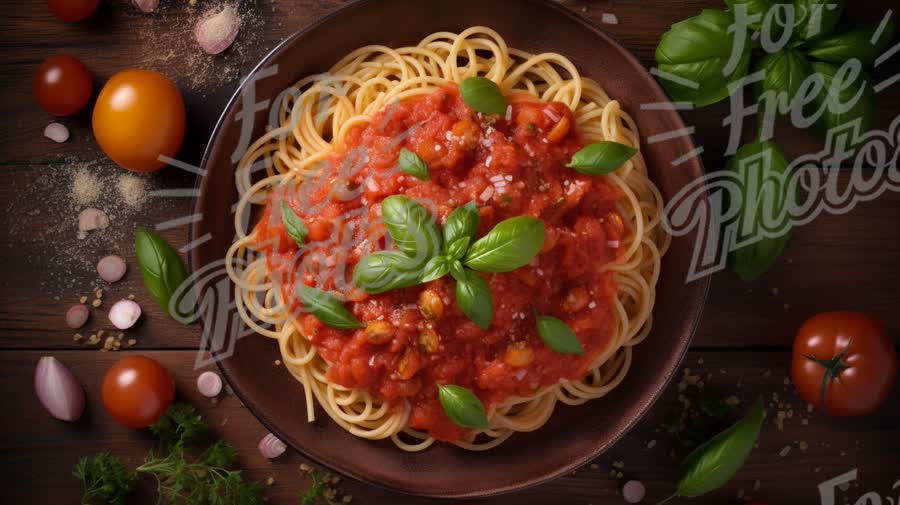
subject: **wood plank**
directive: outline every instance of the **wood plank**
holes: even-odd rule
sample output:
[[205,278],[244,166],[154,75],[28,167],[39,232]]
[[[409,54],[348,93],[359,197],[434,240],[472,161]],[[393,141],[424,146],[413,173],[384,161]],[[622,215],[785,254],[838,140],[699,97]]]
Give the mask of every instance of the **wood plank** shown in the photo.
[[[860,485],[845,492],[851,503],[868,490],[887,496],[900,468],[900,390],[895,390],[883,410],[870,417],[854,419],[829,418],[819,413],[807,414],[805,406],[784,383],[790,356],[782,352],[719,352],[691,353],[684,365],[705,382],[705,390],[716,395],[736,395],[741,401],[740,411],[760,395],[772,403],[759,445],[744,468],[724,489],[690,502],[709,505],[735,502],[739,491],[773,503],[818,504],[818,483],[858,467]],[[149,434],[119,426],[105,412],[98,394],[105,370],[122,355],[107,353],[94,354],[63,351],[52,353],[71,368],[87,390],[88,406],[84,419],[73,425],[51,420],[34,398],[30,386],[35,363],[44,352],[0,352],[0,365],[6,374],[0,392],[16,408],[15,415],[4,416],[0,427],[6,435],[0,443],[0,475],[9,503],[69,503],[81,486],[69,473],[79,457],[110,450],[131,466],[137,466],[154,442]],[[524,492],[481,501],[486,504],[533,505],[552,503],[622,503],[616,494],[622,480],[609,475],[614,461],[624,462],[624,478],[642,480],[648,488],[647,504],[655,502],[671,492],[677,464],[670,453],[677,445],[659,428],[681,410],[675,383],[643,421],[607,454],[569,476]],[[296,493],[308,483],[300,474],[297,466],[307,460],[292,451],[273,462],[265,461],[256,451],[257,440],[266,433],[250,412],[240,406],[236,397],[228,396],[215,405],[200,397],[193,383],[200,372],[193,369],[193,353],[186,351],[146,352],[174,372],[179,398],[195,405],[207,418],[214,432],[235,446],[249,477],[260,481],[274,476],[276,484],[266,490],[271,504],[296,503]],[[412,504],[426,501],[394,494],[346,479],[339,486],[354,497],[353,504]],[[781,432],[772,424],[777,410],[794,410]],[[793,448],[784,457],[778,455],[787,445]],[[145,497],[151,492],[147,485],[141,490]],[[752,491],[758,479],[761,488]],[[801,451],[800,441],[809,447]],[[808,417],[808,426],[800,422]]]
[[[0,32],[6,35],[0,45],[11,54],[0,66],[9,82],[0,92],[0,112],[17,120],[0,139],[0,163],[50,163],[64,157],[75,157],[81,161],[106,159],[91,140],[90,115],[87,111],[62,121],[73,131],[73,139],[58,146],[42,137],[43,127],[52,119],[40,110],[31,95],[31,75],[43,59],[52,53],[65,52],[82,59],[93,73],[97,91],[113,73],[126,68],[146,68],[159,71],[173,78],[183,91],[189,118],[188,137],[178,159],[197,164],[219,114],[240,81],[267,52],[296,30],[350,2],[338,0],[286,4],[256,0],[245,3],[252,14],[234,49],[216,57],[203,56],[190,37],[190,18],[199,15],[183,3],[168,5],[163,3],[159,13],[148,17],[127,4],[104,5],[96,18],[85,24],[64,24],[49,15],[43,3],[4,4]],[[655,65],[654,53],[660,36],[673,23],[698,13],[702,8],[722,8],[719,0],[662,0],[655,2],[612,2],[602,5],[581,1],[564,1],[565,6],[599,24],[604,12],[615,12],[621,23],[601,26],[631,51],[649,68]],[[695,142],[705,148],[704,161],[708,169],[720,168],[730,132],[721,123],[731,109],[729,103],[721,103],[711,107],[682,113],[686,123],[696,128]],[[789,128],[780,131],[779,138],[789,157],[819,151],[823,144],[811,133]],[[879,96],[875,127],[884,130],[900,112],[900,86],[894,84]],[[850,16],[854,18],[876,20],[885,14],[885,8],[876,3],[860,2],[853,5]],[[900,58],[895,57],[878,69],[879,79],[900,73]],[[746,120],[743,139],[748,140],[754,135],[753,118]]]

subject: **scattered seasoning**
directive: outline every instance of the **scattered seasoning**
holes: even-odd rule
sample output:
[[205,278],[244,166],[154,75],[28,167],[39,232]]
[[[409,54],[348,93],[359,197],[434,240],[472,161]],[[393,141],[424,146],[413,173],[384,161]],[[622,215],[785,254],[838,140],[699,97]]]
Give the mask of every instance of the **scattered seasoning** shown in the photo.
[[71,195],[74,201],[79,205],[89,205],[97,201],[101,192],[101,180],[86,165],[76,169],[73,175],[72,184]]
[[265,483],[269,486],[272,486],[275,482],[275,481],[274,477],[269,476]]
[[132,347],[138,342],[134,339],[129,339],[127,342],[127,347]]
[[144,179],[135,175],[129,174],[122,174],[117,178],[116,185],[118,192],[125,204],[132,208],[137,210],[141,208],[146,198],[146,191]]
[[791,450],[791,446],[787,445],[789,446],[785,446],[779,453],[780,456],[783,457],[787,456],[790,452]]
[[102,300],[98,298],[93,300],[92,305],[93,307],[98,308],[102,305]]
[[274,362],[275,367],[276,366],[280,366],[281,365],[281,361],[280,359],[276,359]]
[[81,296],[79,300],[81,304],[85,304],[87,301],[87,296]]

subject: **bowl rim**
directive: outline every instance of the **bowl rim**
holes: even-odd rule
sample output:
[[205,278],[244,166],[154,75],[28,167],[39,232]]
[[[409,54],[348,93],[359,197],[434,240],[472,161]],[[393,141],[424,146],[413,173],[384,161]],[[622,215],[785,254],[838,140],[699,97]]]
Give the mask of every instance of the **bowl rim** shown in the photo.
[[[582,456],[541,475],[494,487],[485,491],[474,491],[433,493],[426,491],[405,489],[380,482],[358,472],[337,467],[332,463],[311,455],[301,446],[287,443],[305,458],[318,465],[380,489],[410,496],[449,499],[473,499],[491,497],[528,489],[549,482],[574,471],[597,457],[616,444],[643,419],[662,395],[689,351],[706,306],[711,282],[710,275],[691,281],[698,293],[693,311],[684,315],[690,319],[685,344],[678,353],[673,366],[643,400],[645,405],[637,414],[609,436],[605,442],[594,446]],[[202,212],[206,198],[208,163],[226,126],[226,121],[232,114],[250,77],[269,64],[308,33],[338,17],[381,0],[356,0],[304,26],[279,43],[266,54],[241,81],[223,109],[211,133],[200,163],[201,175],[196,178],[194,213]],[[632,52],[610,35],[603,31],[599,25],[554,0],[527,0],[551,9],[588,29],[620,52],[629,63],[641,69],[645,68]],[[258,413],[259,405],[238,387],[233,387],[233,392],[262,425],[281,440],[290,440],[266,417]],[[223,359],[218,359],[219,351],[209,350],[229,386],[235,383]],[[194,274],[200,261],[200,248],[193,248],[188,257],[189,276]],[[202,221],[196,221],[189,227],[189,244],[201,234]],[[657,81],[651,78],[650,82],[654,93],[669,98]],[[705,171],[702,159],[698,156],[695,160],[698,173],[692,175],[702,177]],[[672,110],[677,128],[684,128],[684,121],[677,110]],[[684,137],[691,147],[696,146],[692,135]],[[205,325],[205,320],[201,316],[198,321],[202,329]],[[704,186],[703,199],[708,198],[708,191]]]

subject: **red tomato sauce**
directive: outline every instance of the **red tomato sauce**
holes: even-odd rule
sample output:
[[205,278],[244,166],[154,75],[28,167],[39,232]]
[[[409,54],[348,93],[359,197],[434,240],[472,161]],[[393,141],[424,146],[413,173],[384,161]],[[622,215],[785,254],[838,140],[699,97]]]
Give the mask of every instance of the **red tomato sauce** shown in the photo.
[[[297,281],[347,296],[347,306],[361,322],[388,321],[397,329],[391,341],[380,345],[369,343],[364,330],[346,331],[329,328],[294,302],[302,332],[330,365],[329,380],[344,386],[363,389],[401,409],[406,401],[411,407],[410,425],[444,441],[458,440],[468,432],[449,421],[438,400],[436,383],[461,385],[475,392],[487,409],[511,396],[527,396],[544,386],[584,376],[594,358],[608,346],[616,326],[614,303],[618,287],[607,266],[619,256],[625,227],[614,205],[622,193],[601,177],[586,176],[564,166],[582,146],[572,113],[564,103],[545,103],[521,93],[509,96],[511,108],[505,116],[475,114],[463,101],[455,85],[443,89],[389,106],[368,124],[349,130],[344,144],[322,165],[319,175],[286,192],[275,192],[255,232],[259,250],[266,252],[271,277],[278,280],[288,301]],[[547,235],[541,254],[529,265],[509,273],[481,274],[489,284],[494,302],[494,320],[486,332],[470,321],[455,304],[454,281],[450,276],[422,285],[371,296],[352,288],[352,267],[363,257],[386,246],[384,225],[372,225],[380,220],[380,200],[401,193],[435,210],[441,225],[453,209],[474,200],[481,216],[478,238],[504,219],[524,215],[543,219]],[[585,350],[584,356],[560,354],[547,347],[536,334],[534,311],[561,319],[575,332]],[[283,197],[309,228],[308,244],[301,253],[282,225],[280,201]],[[399,153],[404,146],[428,163],[431,181],[421,181],[396,169]],[[442,317],[434,321],[424,318],[416,303],[424,289],[436,291],[445,305]],[[419,333],[429,327],[441,337],[438,349],[431,353],[419,345]],[[416,371],[407,378],[397,372],[402,358]]]

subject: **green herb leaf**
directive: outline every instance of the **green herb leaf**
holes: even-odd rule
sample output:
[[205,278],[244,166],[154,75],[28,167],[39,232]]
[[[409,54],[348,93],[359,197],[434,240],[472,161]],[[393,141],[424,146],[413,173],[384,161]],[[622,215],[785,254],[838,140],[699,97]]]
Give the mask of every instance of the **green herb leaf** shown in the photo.
[[825,36],[832,32],[839,22],[845,7],[845,0],[793,0],[795,20],[794,37],[806,40]]
[[399,155],[399,161],[398,161],[400,170],[421,180],[426,181],[430,181],[429,169],[425,162],[415,153],[404,148],[402,148]]
[[795,50],[788,49],[771,54],[766,54],[756,62],[755,71],[764,71],[764,79],[756,83],[755,89],[757,101],[761,98],[766,91],[773,91],[779,94],[785,93],[788,98],[787,104],[792,104],[802,84],[812,74],[812,67],[803,55]]
[[[748,187],[760,188],[767,187],[767,191],[760,190],[756,195],[742,194],[741,210],[737,222],[744,236],[761,233],[772,225],[765,216],[784,216],[771,231],[774,236],[765,238],[730,253],[729,260],[732,268],[745,282],[750,283],[764,273],[780,255],[792,232],[792,227],[785,207],[794,203],[796,195],[787,194],[787,187],[779,183],[779,175],[787,171],[788,163],[779,147],[771,142],[754,142],[741,147],[726,164],[726,169],[738,174],[746,183],[740,186],[745,193]],[[751,160],[756,160],[754,164],[744,165]]]
[[451,262],[445,256],[436,256],[429,261],[426,265],[420,280],[422,283],[431,282],[447,275],[450,271],[450,266]]
[[188,278],[187,270],[177,251],[158,235],[150,230],[140,227],[136,230],[135,239],[135,252],[141,276],[145,286],[159,306],[173,319],[189,319],[194,311],[183,311],[185,306],[193,307],[192,289],[184,290],[180,299],[172,301],[172,297],[178,289]]
[[487,330],[493,320],[493,304],[491,292],[486,282],[474,272],[465,270],[463,280],[457,279],[456,290],[456,297],[457,303],[465,315],[477,325],[483,329]]
[[545,238],[545,226],[542,220],[530,217],[521,216],[505,220],[498,224],[486,235],[472,244],[463,262],[470,268],[478,271],[494,273],[508,272],[526,265],[541,251]]
[[813,71],[823,79],[824,89],[814,102],[819,109],[825,108],[822,116],[817,123],[817,130],[824,139],[829,131],[855,121],[859,121],[860,127],[860,134],[866,134],[871,128],[873,123],[875,104],[875,93],[869,76],[861,71],[851,82],[852,73],[843,78],[838,78],[839,67],[826,63],[813,62],[812,65]]
[[811,41],[807,46],[807,53],[810,58],[829,63],[840,65],[851,59],[859,59],[866,67],[871,67],[879,56],[888,46],[893,39],[895,28],[894,22],[889,20],[877,41],[873,44],[872,39],[879,27],[879,23],[866,25],[837,34]]
[[449,245],[446,256],[450,261],[458,260],[465,256],[471,241],[471,237],[464,237],[455,241]]
[[612,173],[621,167],[639,151],[635,148],[619,143],[608,141],[602,141],[593,143],[576,152],[572,159],[566,166],[588,175],[602,175]]
[[102,502],[111,505],[125,505],[130,503],[129,496],[137,484],[137,476],[128,470],[118,458],[108,453],[101,453],[96,456],[81,458],[73,472],[73,476],[81,481],[84,489],[81,504],[86,504]]
[[458,261],[453,261],[450,265],[450,273],[453,278],[459,282],[465,282],[467,278],[466,272],[461,261],[457,260]]
[[452,385],[442,385],[438,384],[439,394],[439,399],[443,409],[449,418],[456,424],[461,427],[469,429],[488,429],[489,427],[484,408],[480,400],[469,390],[460,386]]
[[329,293],[316,288],[310,287],[300,283],[296,288],[296,294],[305,307],[316,317],[325,324],[333,328],[341,330],[351,330],[365,327],[344,305],[341,301]]
[[397,251],[381,251],[367,256],[361,259],[353,269],[353,282],[359,288],[371,294],[375,294],[420,284],[420,266],[418,261]]
[[309,474],[312,481],[311,486],[300,494],[300,505],[318,505],[320,499],[324,496],[327,486],[325,483],[323,474],[319,469],[315,469]]
[[758,399],[744,418],[693,451],[682,464],[676,494],[681,497],[692,498],[715,490],[726,484],[744,464],[759,436],[763,419],[763,403]]
[[470,202],[463,206],[456,208],[448,217],[444,224],[443,231],[444,243],[450,245],[462,238],[473,238],[477,231],[480,221],[480,215],[475,202]]
[[281,203],[282,219],[287,233],[301,249],[306,245],[306,240],[308,233],[308,229],[306,225],[298,215],[297,215],[284,199]]
[[460,85],[460,92],[464,102],[472,109],[477,112],[492,114],[505,114],[507,107],[507,102],[498,85],[489,79],[480,76],[464,79]]
[[175,403],[156,422],[149,426],[149,430],[162,441],[166,442],[171,446],[177,444],[184,446],[191,444],[207,434],[208,427],[194,407],[185,403]]
[[536,319],[537,332],[542,341],[549,347],[555,351],[564,354],[584,355],[584,349],[578,338],[564,322],[554,317],[539,315]]
[[748,22],[748,26],[754,30],[759,30],[768,12],[772,6],[774,0],[724,0],[728,6],[730,11],[736,16],[739,9],[747,9],[744,11],[748,18],[755,21]]
[[423,265],[441,249],[442,245],[441,235],[434,217],[421,205],[407,197],[399,195],[393,195],[383,200],[381,204],[383,221],[399,250],[410,256],[418,257]]
[[[728,84],[745,77],[749,68],[751,48],[748,34],[743,34],[743,40],[736,40],[738,34],[728,32],[734,21],[730,14],[720,10],[705,10],[699,15],[676,23],[662,37],[656,52],[656,60],[660,71],[682,78],[678,81],[661,77],[660,81],[673,100],[694,103],[698,108],[721,101],[730,95]],[[728,66],[735,43],[741,48],[740,59],[733,69]]]

